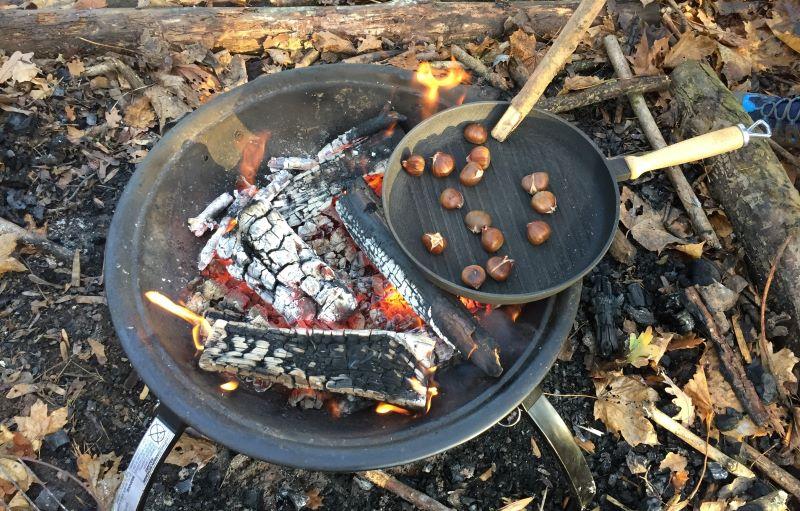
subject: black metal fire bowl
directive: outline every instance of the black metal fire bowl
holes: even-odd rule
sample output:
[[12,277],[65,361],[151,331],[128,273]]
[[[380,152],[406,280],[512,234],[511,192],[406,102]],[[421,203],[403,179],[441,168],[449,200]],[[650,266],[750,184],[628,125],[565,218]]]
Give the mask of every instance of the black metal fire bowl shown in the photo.
[[[108,301],[116,331],[132,364],[156,396],[185,423],[234,450],[266,461],[299,468],[336,471],[353,471],[397,465],[427,457],[457,445],[483,432],[515,408],[540,382],[551,367],[575,317],[580,295],[580,283],[547,300],[528,304],[516,324],[498,323],[492,327],[500,346],[505,373],[498,379],[488,378],[466,361],[437,374],[441,394],[426,417],[412,418],[399,415],[376,415],[371,409],[335,420],[324,411],[292,410],[280,393],[253,394],[240,390],[228,395],[219,390],[219,377],[198,369],[188,324],[157,309],[143,299],[143,292],[154,289],[177,298],[197,273],[195,261],[203,242],[188,231],[186,221],[217,195],[233,187],[239,157],[236,140],[254,132],[271,131],[267,155],[312,154],[333,136],[376,114],[389,100],[397,111],[408,116],[408,129],[421,120],[421,88],[413,84],[409,73],[389,67],[361,65],[331,65],[284,72],[256,80],[216,98],[180,122],[151,151],[130,180],[120,200],[109,233],[105,257],[105,278]],[[439,110],[453,105],[465,91],[469,100],[487,99],[471,88],[453,90],[441,96]]]

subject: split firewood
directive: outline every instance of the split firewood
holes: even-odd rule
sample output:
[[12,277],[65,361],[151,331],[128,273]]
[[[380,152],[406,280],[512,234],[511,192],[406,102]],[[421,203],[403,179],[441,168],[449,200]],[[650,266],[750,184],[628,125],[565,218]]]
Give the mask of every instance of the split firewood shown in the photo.
[[515,16],[525,16],[527,25],[539,36],[547,40],[559,32],[575,8],[576,2],[550,2],[524,1],[505,3],[391,1],[382,4],[354,6],[272,7],[225,8],[105,9],[74,10],[68,9],[7,10],[0,18],[0,50],[34,52],[40,57],[79,52],[86,54],[105,50],[103,45],[108,45],[136,48],[145,29],[157,33],[170,45],[185,46],[198,43],[209,48],[227,49],[232,53],[262,52],[261,44],[265,37],[283,33],[293,33],[303,37],[319,31],[330,31],[358,36],[368,34],[400,41],[413,34],[419,39],[435,40],[440,37],[452,41],[470,41],[481,36],[498,37],[504,33],[504,21]]
[[0,218],[0,234],[14,234],[20,242],[34,246],[41,249],[66,262],[71,262],[74,256],[74,252],[52,241],[41,235],[28,230],[3,218]]
[[252,377],[280,384],[288,388],[307,388],[357,396],[413,409],[424,409],[427,404],[429,377],[433,363],[435,341],[424,334],[404,333],[376,330],[351,330],[283,329],[217,319],[212,325],[199,361],[200,368],[207,371],[235,374],[240,378]]
[[[757,277],[762,289],[773,262],[775,251],[800,223],[800,195],[790,182],[782,165],[766,141],[753,139],[748,146],[733,152],[704,160],[710,192],[723,208],[745,250],[749,267]],[[752,120],[731,93],[708,66],[691,61],[678,65],[672,74],[673,90],[679,114],[679,125],[683,138],[700,135],[721,127],[742,123],[748,125]],[[779,270],[775,275],[770,297],[776,306],[790,315],[790,347],[796,351],[800,350],[800,236],[796,235],[787,247]]]
[[429,496],[403,483],[392,476],[381,470],[371,470],[358,473],[359,476],[384,489],[396,494],[417,508],[424,511],[455,511],[451,508],[445,506]]
[[437,287],[428,280],[398,245],[382,218],[381,208],[362,181],[337,201],[336,210],[353,239],[376,267],[397,289],[400,294],[414,311],[439,337],[455,346],[467,359],[489,375],[498,377],[503,371],[499,358],[498,348],[492,335],[480,325],[455,297]]
[[[719,249],[721,245],[713,228],[703,208],[692,187],[679,167],[673,166],[664,170],[670,180],[681,203],[692,223],[696,234],[711,247]],[[654,149],[659,149],[668,146],[660,131],[642,93],[630,92],[628,97],[632,107],[639,121],[640,126]],[[604,38],[605,49],[618,77],[628,79],[633,76],[629,65],[615,36],[609,35]]]

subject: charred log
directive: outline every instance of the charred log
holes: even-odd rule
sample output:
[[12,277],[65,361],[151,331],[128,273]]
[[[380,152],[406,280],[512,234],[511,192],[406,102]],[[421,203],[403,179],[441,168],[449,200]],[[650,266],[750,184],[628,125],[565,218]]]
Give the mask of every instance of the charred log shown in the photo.
[[357,396],[385,402],[408,408],[421,409],[425,407],[427,398],[428,375],[433,363],[434,340],[424,335],[383,331],[357,330],[330,331],[310,329],[283,329],[217,320],[213,324],[198,365],[206,371],[233,373],[242,378],[251,377],[274,382],[289,388],[307,388]]
[[488,375],[498,377],[502,372],[497,345],[491,334],[477,323],[472,316],[457,299],[429,282],[397,244],[382,217],[381,209],[362,179],[344,196],[337,201],[336,209],[349,233],[375,266],[396,288],[410,306],[437,335],[454,345],[466,357]]

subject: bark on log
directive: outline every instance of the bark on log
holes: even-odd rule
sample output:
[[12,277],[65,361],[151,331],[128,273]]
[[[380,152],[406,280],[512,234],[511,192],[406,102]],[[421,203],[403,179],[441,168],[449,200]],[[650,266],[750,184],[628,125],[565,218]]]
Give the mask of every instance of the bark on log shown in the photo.
[[[775,276],[769,297],[774,305],[791,316],[789,341],[793,349],[800,350],[800,232],[800,194],[791,184],[783,167],[766,141],[753,139],[749,146],[737,151],[705,160],[711,194],[723,207],[745,249],[750,269],[757,278],[762,289],[773,262],[776,249],[794,232],[793,240],[788,245]],[[695,62],[687,62],[678,66],[672,74],[673,90],[679,111],[679,129],[684,138],[706,133],[715,129],[740,123],[747,125],[753,122],[709,66]]]
[[427,402],[427,387],[433,360],[435,341],[424,334],[403,333],[375,330],[350,330],[284,329],[220,320],[214,322],[199,361],[200,368],[207,371],[230,373],[242,377],[253,377],[280,384],[288,388],[307,388],[357,396],[390,403],[409,408],[424,409]]
[[183,45],[199,43],[211,48],[226,49],[232,52],[258,52],[265,37],[287,32],[307,36],[316,31],[328,31],[355,36],[371,35],[388,38],[396,42],[406,41],[413,37],[436,40],[439,36],[450,42],[467,41],[485,35],[496,37],[503,33],[504,20],[519,14],[527,15],[530,26],[539,38],[551,38],[563,27],[578,3],[573,1],[520,1],[508,3],[468,2],[439,2],[421,3],[405,0],[397,0],[377,5],[334,7],[330,6],[308,7],[229,8],[105,9],[74,10],[70,9],[6,10],[0,18],[0,49],[8,51],[34,51],[38,57],[103,52],[108,50],[90,42],[136,49],[143,32],[148,29],[172,44]]

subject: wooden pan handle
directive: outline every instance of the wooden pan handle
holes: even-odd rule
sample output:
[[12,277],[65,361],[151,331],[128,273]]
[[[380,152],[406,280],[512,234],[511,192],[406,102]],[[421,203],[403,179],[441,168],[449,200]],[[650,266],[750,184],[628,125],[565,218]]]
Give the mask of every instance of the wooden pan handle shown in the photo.
[[647,172],[654,170],[696,161],[729,152],[740,148],[747,144],[748,136],[743,126],[731,126],[686,140],[640,156],[628,156],[623,157],[630,170],[630,178],[635,179]]
[[528,114],[569,57],[573,54],[582,38],[605,4],[607,0],[582,0],[555,40],[543,59],[539,62],[521,90],[513,99],[510,105],[500,120],[492,130],[492,136],[502,143]]

